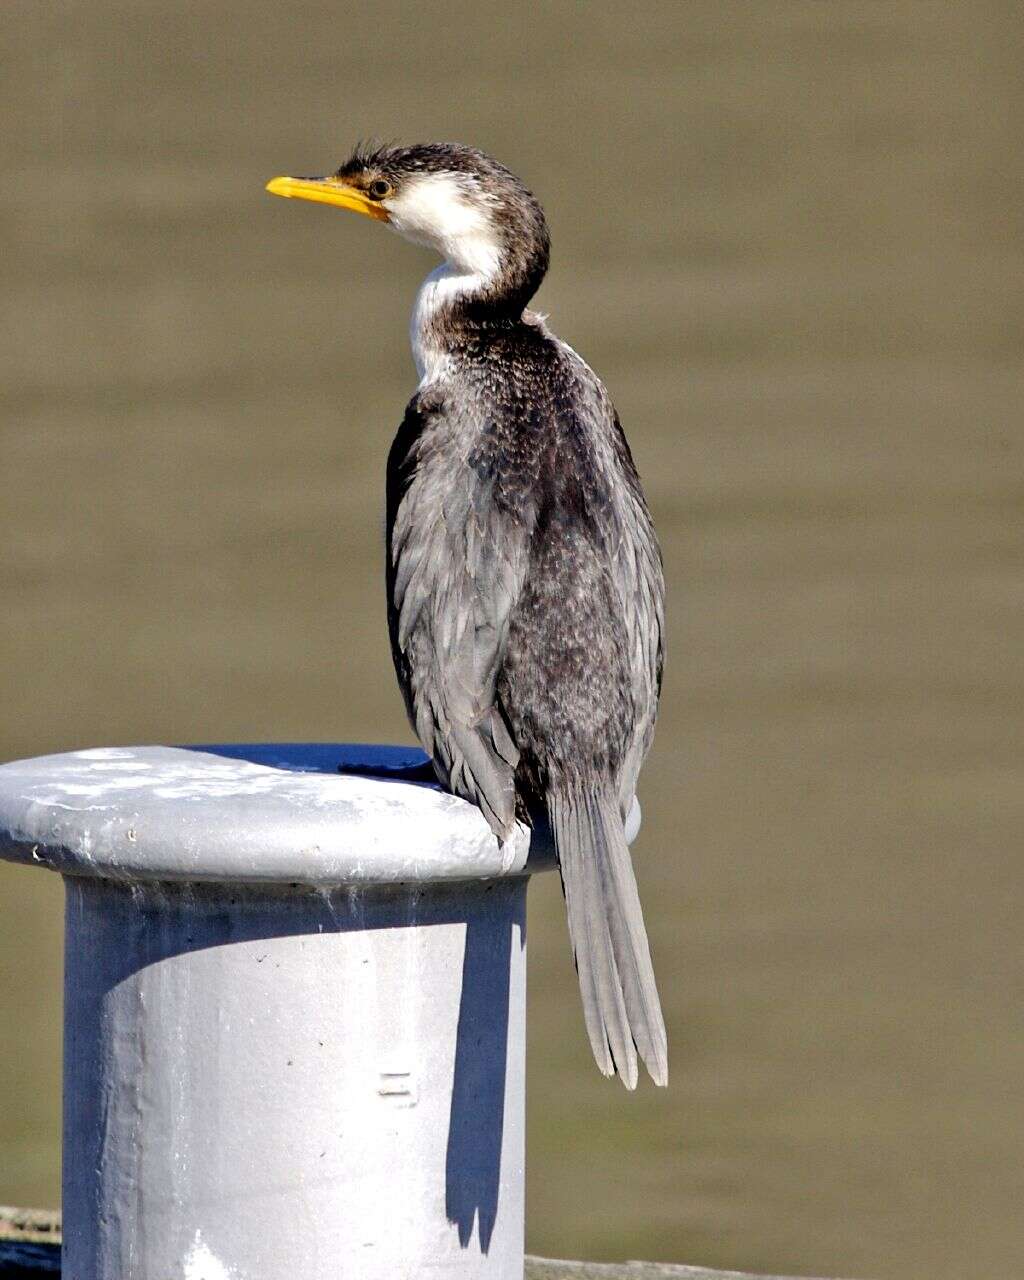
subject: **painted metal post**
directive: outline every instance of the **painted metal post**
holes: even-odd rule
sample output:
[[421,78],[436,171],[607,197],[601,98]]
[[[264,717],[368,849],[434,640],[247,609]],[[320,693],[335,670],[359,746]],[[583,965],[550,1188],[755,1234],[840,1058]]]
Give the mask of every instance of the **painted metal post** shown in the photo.
[[286,747],[93,749],[0,766],[0,856],[60,871],[67,887],[64,1163],[64,1280],[411,1280],[415,1277],[519,1280],[523,1271],[525,896],[528,873],[553,863],[530,849],[526,830],[501,850],[477,809],[432,787],[337,773],[338,764],[385,771],[424,757],[398,748]]

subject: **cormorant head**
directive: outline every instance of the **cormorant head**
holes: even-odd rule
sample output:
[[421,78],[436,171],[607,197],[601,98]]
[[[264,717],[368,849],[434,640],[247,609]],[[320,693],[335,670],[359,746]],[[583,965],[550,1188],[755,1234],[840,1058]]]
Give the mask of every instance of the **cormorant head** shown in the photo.
[[266,189],[274,194],[307,199],[349,209],[383,222],[408,240],[436,249],[454,270],[495,286],[495,292],[522,307],[535,291],[548,266],[549,237],[542,209],[533,194],[503,165],[476,149],[450,142],[398,147],[361,147],[331,175],[317,178],[275,177]]

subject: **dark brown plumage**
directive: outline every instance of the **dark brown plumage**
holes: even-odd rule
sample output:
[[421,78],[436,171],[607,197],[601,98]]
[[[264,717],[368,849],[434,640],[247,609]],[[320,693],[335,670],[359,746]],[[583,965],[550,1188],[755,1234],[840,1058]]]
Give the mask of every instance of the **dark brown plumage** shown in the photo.
[[623,824],[653,735],[661,679],[664,589],[659,548],[628,446],[604,386],[583,360],[525,308],[549,266],[549,237],[540,204],[508,169],[476,150],[451,144],[360,150],[331,177],[403,236],[438,249],[445,263],[423,283],[413,316],[412,339],[421,379],[390,452],[387,474],[387,599],[392,652],[410,719],[443,784],[480,807],[499,841],[510,837],[517,818],[549,826],[558,855],[589,1037],[600,1069],[636,1085],[637,1050],[657,1083],[667,1082],[666,1036]]

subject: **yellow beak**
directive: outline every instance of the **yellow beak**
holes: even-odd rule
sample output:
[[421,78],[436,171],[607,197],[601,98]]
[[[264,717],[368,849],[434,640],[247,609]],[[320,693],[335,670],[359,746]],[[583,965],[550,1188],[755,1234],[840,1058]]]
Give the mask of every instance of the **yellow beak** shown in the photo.
[[298,198],[327,204],[351,210],[380,221],[388,222],[388,214],[380,204],[371,200],[362,192],[335,178],[330,177],[300,178],[283,176],[272,179],[265,188],[269,193],[288,198]]

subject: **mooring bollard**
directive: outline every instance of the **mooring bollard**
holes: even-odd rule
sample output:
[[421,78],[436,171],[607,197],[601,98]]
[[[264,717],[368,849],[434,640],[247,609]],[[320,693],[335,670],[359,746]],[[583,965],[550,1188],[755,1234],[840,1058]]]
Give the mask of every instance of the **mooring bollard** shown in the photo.
[[61,872],[66,886],[64,1137],[64,1280],[395,1280],[425,1276],[518,1280],[523,1271],[525,900],[528,873],[554,865],[549,855],[530,850],[525,828],[502,851],[476,808],[433,787],[367,776],[424,761],[413,749],[318,746],[98,748],[0,765],[0,857]]

